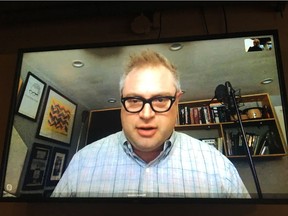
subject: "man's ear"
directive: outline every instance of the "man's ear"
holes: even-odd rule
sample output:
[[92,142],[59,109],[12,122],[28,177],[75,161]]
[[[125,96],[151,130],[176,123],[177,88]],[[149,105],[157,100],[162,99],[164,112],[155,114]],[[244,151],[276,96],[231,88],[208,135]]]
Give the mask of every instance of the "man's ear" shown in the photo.
[[184,93],[186,93],[184,91],[180,90],[181,91],[177,92],[176,97],[178,101],[179,103],[179,101]]
[[180,99],[184,93],[181,89],[180,91],[177,92],[176,97],[176,103],[179,103]]

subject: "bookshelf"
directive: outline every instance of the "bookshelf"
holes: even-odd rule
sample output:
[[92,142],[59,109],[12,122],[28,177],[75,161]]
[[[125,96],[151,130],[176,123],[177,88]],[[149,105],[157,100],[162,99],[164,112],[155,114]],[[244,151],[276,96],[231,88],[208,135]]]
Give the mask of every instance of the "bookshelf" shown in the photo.
[[[190,134],[193,131],[202,131],[202,136],[198,139],[207,140],[211,143],[213,138],[215,141],[214,146],[229,158],[241,158],[246,157],[245,154],[244,145],[237,118],[228,111],[225,106],[214,100],[206,99],[208,100],[203,100],[180,102],[178,106],[178,113],[179,113],[175,130]],[[242,122],[246,133],[246,137],[250,151],[253,157],[279,157],[287,155],[286,143],[273,107],[270,98],[269,94],[265,93],[259,94],[246,95],[239,97],[239,106]]]

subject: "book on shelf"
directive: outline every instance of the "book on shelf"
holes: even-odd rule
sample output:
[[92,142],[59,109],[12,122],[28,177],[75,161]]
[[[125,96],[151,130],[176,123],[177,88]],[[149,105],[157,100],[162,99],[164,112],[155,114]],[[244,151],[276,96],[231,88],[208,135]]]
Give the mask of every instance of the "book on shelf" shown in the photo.
[[220,103],[213,103],[209,105],[197,106],[193,106],[190,104],[179,104],[179,108],[178,106],[179,112],[179,125],[202,124],[219,123],[223,122],[227,122],[231,121],[231,114],[227,108],[226,107],[226,106]]
[[199,110],[199,107],[195,107],[191,108],[192,110],[192,114],[191,119],[193,119],[194,124],[199,124],[203,123],[201,121],[201,114]]
[[[225,132],[225,136],[227,147],[227,152],[229,156],[236,155],[245,155],[246,153],[246,146],[245,141],[243,138],[242,134],[238,132],[236,133],[228,130],[226,131]],[[246,133],[245,136],[249,150],[252,155],[256,155],[257,154],[256,149],[259,146],[260,136],[256,134],[252,133]]]
[[193,107],[189,107],[189,112],[190,116],[191,124],[196,124],[195,121],[194,115],[193,111],[194,113]]
[[227,155],[229,156],[233,155],[232,146],[232,132],[226,131],[225,132],[225,138],[227,151]]
[[179,124],[182,125],[187,125],[192,124],[192,119],[190,111],[190,107],[186,105],[179,105]]
[[211,108],[210,106],[212,118],[215,124],[216,123],[220,123],[219,115],[218,110],[219,109],[215,106],[212,106]]
[[218,149],[222,154],[224,152],[223,139],[223,137],[218,137],[217,140]]
[[218,112],[219,116],[219,121],[222,122],[227,122],[231,121],[230,114],[226,107],[224,105],[222,106],[217,107]]
[[261,137],[259,137],[258,142],[258,143],[255,148],[255,155],[274,154],[278,154],[285,153],[284,147],[280,145],[280,138],[276,136],[274,131],[269,130]]
[[225,122],[231,121],[230,114],[229,110],[227,109],[225,105],[219,102],[220,103],[211,103],[209,107],[210,107],[211,112],[213,120],[214,123]]
[[179,107],[179,116],[178,114],[179,120],[179,124],[181,125],[198,124],[202,124],[217,123],[219,122],[219,118],[218,117],[214,118],[215,115],[213,114],[211,109],[210,106],[197,106],[193,107],[188,105],[180,104]]
[[185,114],[184,119],[184,124],[187,124],[185,125],[190,124],[191,124],[190,112],[190,108],[188,106],[184,106],[184,116]]
[[223,139],[222,137],[219,137],[215,138],[204,138],[200,139],[201,141],[206,143],[214,147],[219,151],[222,153],[224,152],[223,149]]
[[264,145],[263,145],[259,153],[259,155],[265,155],[270,154],[270,151],[268,146]]
[[179,105],[179,110],[178,108],[179,112],[179,123],[180,125],[184,125],[185,123],[185,113],[184,106],[183,105]]
[[211,116],[211,110],[209,106],[203,106],[199,108],[200,110],[201,123],[203,124],[214,123],[214,121],[212,121]]

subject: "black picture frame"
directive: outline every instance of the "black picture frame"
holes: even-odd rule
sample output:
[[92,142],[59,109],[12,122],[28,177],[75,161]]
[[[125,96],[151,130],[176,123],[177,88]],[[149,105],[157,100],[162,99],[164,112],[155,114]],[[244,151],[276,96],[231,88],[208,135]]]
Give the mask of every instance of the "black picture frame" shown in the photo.
[[[36,75],[29,71],[27,75],[23,89],[20,95],[20,98],[17,110],[17,113],[22,116],[31,120],[36,121],[39,115],[39,112],[43,98],[46,87],[47,84],[39,78]],[[21,82],[22,82],[20,78],[19,86],[18,89],[20,89]]]
[[60,147],[54,147],[53,150],[49,167],[48,174],[46,180],[46,186],[56,186],[63,174],[66,168],[67,159],[69,151],[68,149],[58,148]]
[[39,138],[58,143],[59,144],[70,145],[71,140],[73,132],[74,124],[77,108],[77,104],[49,85],[45,100],[45,105],[37,132],[37,137]]
[[52,147],[47,145],[37,143],[33,143],[32,149],[30,155],[23,186],[22,190],[36,190],[43,189],[45,184],[47,172],[50,161]]

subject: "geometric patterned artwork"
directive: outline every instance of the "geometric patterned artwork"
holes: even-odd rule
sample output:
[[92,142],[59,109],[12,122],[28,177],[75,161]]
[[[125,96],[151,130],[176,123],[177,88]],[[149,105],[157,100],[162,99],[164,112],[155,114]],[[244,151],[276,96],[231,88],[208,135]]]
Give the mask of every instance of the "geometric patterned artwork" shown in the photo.
[[61,134],[66,135],[68,134],[69,125],[71,117],[71,110],[60,104],[60,102],[55,99],[53,99],[51,100],[50,111],[48,121],[48,123],[52,130]]
[[46,99],[46,105],[43,113],[42,120],[41,124],[39,125],[37,137],[41,138],[56,141],[60,143],[66,144],[70,144],[73,128],[76,113],[77,105],[72,101],[53,88],[49,86],[48,89],[48,93]]

